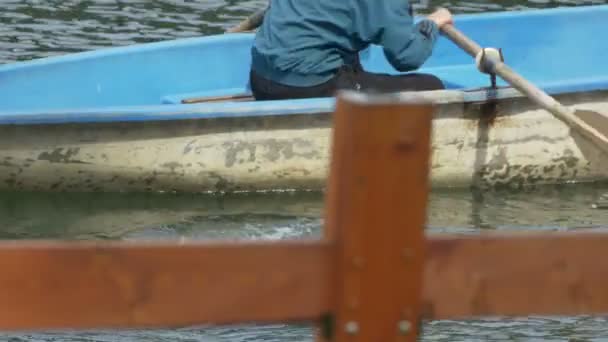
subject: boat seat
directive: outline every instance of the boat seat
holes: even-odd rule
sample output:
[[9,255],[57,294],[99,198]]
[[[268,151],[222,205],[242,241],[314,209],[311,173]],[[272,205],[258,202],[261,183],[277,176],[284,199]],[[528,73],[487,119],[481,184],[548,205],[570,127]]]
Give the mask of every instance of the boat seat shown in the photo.
[[[420,69],[419,72],[428,73],[432,74],[440,78],[443,82],[447,89],[453,90],[477,88],[489,86],[489,76],[478,71],[473,63],[465,64],[425,68]],[[249,87],[242,87],[238,88],[224,88],[194,92],[165,95],[161,99],[161,104],[188,104],[218,102],[253,101],[253,96]],[[499,85],[505,85],[503,81],[499,80]]]
[[216,89],[197,92],[165,95],[161,99],[161,104],[190,104],[204,102],[233,101],[240,101],[253,100],[251,92],[248,88],[225,88],[223,89]]
[[[486,87],[490,85],[490,81],[489,76],[478,71],[476,66],[473,62],[469,64],[464,64],[436,67],[421,68],[418,72],[431,74],[436,76],[441,79],[448,90],[460,90]],[[498,85],[503,86],[507,84],[500,79],[498,79]]]

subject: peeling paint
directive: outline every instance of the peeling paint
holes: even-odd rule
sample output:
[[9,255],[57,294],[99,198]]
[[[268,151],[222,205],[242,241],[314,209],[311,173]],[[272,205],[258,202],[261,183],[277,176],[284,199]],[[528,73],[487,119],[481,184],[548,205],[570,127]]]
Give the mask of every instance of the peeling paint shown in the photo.
[[[133,191],[228,192],[236,190],[324,189],[329,165],[331,137],[331,122],[322,115],[308,117],[302,116],[292,124],[287,117],[231,118],[224,123],[217,120],[207,123],[183,121],[155,125],[150,123],[135,123],[89,127],[84,130],[78,125],[57,126],[51,130],[33,127],[21,128],[22,134],[16,135],[12,128],[0,126],[0,143],[8,147],[0,152],[0,187],[21,187],[28,190],[111,191]],[[587,146],[583,149],[565,125],[550,114],[531,106],[509,103],[498,108],[492,125],[480,126],[480,106],[464,105],[439,106],[433,125],[433,157],[431,168],[433,186],[523,187],[529,184],[554,183],[608,178],[608,170],[599,155]],[[586,105],[608,108],[607,92]],[[19,142],[5,140],[9,137],[19,136]],[[81,143],[85,137],[96,144]]]
[[89,163],[73,159],[71,158],[78,155],[80,151],[80,148],[58,148],[50,152],[43,152],[39,154],[37,159],[41,161],[47,161],[53,163],[60,163],[83,164],[91,164]]
[[182,153],[184,156],[189,154],[193,149],[193,145],[196,144],[197,140],[193,140],[189,142],[188,143],[184,148]]
[[[308,159],[313,159],[318,155],[318,151],[310,148],[311,147],[309,143],[302,139],[295,139],[288,141],[279,141],[275,139],[272,139],[265,142],[265,146],[267,151],[264,156],[268,160],[272,162],[276,162],[282,157],[288,160],[297,157]],[[297,148],[307,149],[309,152],[296,152]]]
[[568,168],[572,168],[576,167],[579,163],[579,158],[574,157],[574,152],[570,149],[565,149],[563,153],[563,156],[552,160],[556,163],[562,163]]
[[249,173],[254,173],[262,169],[261,168],[259,165],[253,168],[249,169],[248,170]]
[[506,148],[501,148],[498,152],[494,154],[490,160],[478,173],[485,186],[509,186],[521,187],[527,185],[532,185],[542,183],[558,183],[570,181],[575,178],[578,173],[580,159],[573,156],[573,152],[566,149],[563,153],[561,157],[552,159],[552,163],[548,165],[535,165],[531,164],[523,165],[514,165],[510,164]]
[[5,161],[0,161],[0,166],[13,167],[17,167],[19,166],[15,164],[10,162],[9,160],[3,160]]
[[229,168],[234,166],[237,162],[237,157],[243,152],[248,155],[247,161],[252,162],[256,162],[256,158],[257,144],[239,141],[237,142],[227,142],[222,145],[225,149],[225,166]]
[[162,164],[161,165],[162,168],[166,168],[171,170],[171,173],[176,173],[177,168],[178,169],[182,169],[183,167],[183,165],[177,162],[170,162]]

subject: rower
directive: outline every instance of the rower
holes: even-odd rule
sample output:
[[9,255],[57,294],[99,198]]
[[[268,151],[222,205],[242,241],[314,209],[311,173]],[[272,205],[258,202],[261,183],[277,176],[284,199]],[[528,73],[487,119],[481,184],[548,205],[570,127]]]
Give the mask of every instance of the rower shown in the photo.
[[[252,65],[250,75],[250,82],[253,94],[257,100],[291,99],[333,96],[338,89],[346,89],[370,92],[389,92],[445,89],[443,83],[433,75],[410,72],[419,68],[432,54],[441,27],[453,22],[452,14],[446,9],[441,8],[414,25],[412,5],[406,0],[363,0],[351,1],[303,0],[273,0],[266,11],[264,20],[257,33],[252,51]],[[396,70],[405,74],[395,75],[372,73],[364,70],[358,58],[360,52],[371,44],[376,44],[383,48],[388,61]]]

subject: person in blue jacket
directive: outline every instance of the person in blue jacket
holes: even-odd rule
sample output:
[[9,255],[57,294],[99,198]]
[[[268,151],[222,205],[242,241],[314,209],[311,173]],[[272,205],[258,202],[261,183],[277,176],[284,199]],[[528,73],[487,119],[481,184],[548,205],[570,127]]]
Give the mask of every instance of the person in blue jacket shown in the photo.
[[264,20],[257,32],[252,50],[252,64],[250,74],[250,83],[254,97],[258,100],[293,99],[319,97],[332,97],[338,89],[348,89],[372,92],[388,92],[444,89],[444,84],[436,77],[428,74],[410,73],[395,75],[371,73],[363,70],[358,57],[360,52],[372,44],[381,45],[387,59],[394,68],[401,72],[409,72],[419,68],[431,55],[441,27],[454,21],[451,14],[447,9],[440,8],[414,25],[412,5],[406,0],[272,0],[266,11]]

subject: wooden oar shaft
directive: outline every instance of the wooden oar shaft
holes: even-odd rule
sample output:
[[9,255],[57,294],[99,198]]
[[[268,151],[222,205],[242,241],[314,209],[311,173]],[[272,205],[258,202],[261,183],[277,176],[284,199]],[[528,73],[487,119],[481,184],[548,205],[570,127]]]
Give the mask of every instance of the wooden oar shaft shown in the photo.
[[587,124],[576,118],[571,110],[560,103],[540,89],[515,72],[504,63],[496,63],[494,66],[495,73],[498,75],[514,87],[536,102],[542,107],[557,116],[569,120],[580,121],[583,126]]
[[442,30],[447,37],[449,38],[458,46],[474,58],[475,58],[482,48],[475,42],[471,40],[461,32],[451,25],[446,25],[442,27]]
[[[593,142],[604,152],[608,154],[608,138],[591,126],[576,116],[574,112],[557,101],[552,97],[518,74],[504,63],[500,62],[494,62],[492,66],[494,73],[502,78],[533,101],[542,108],[548,111],[569,126],[582,134]],[[451,25],[445,25],[442,29],[445,35],[457,45],[473,57],[476,57],[482,48],[477,44]]]
[[233,33],[251,31],[256,29],[262,24],[267,8],[259,10],[243,21],[236,26],[227,30],[227,33]]
[[[503,63],[494,63],[493,66],[494,72],[514,87],[529,97],[533,98],[537,102],[544,107],[556,107],[550,111],[552,112],[556,111],[563,112],[569,112],[569,109],[563,106],[554,99],[548,95],[531,83],[519,75]],[[474,58],[481,52],[482,47],[451,25],[445,25],[442,29],[446,36],[452,40],[457,45]]]

